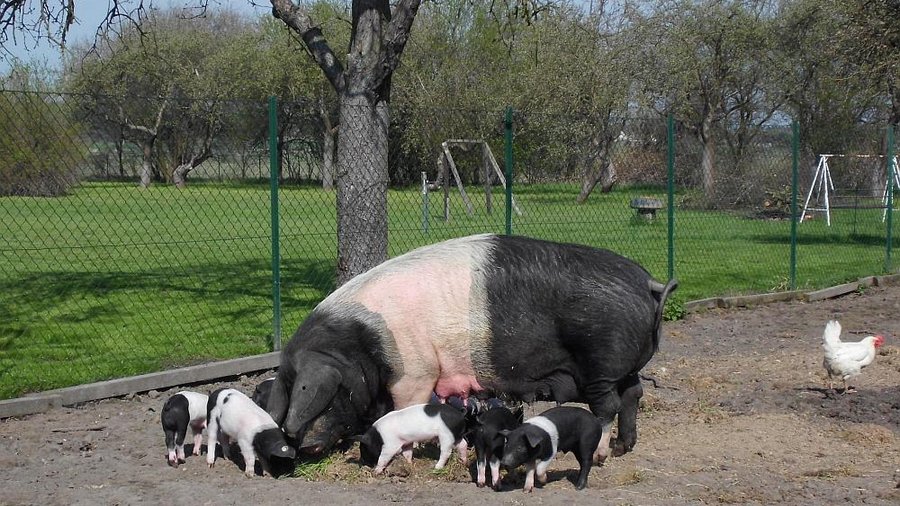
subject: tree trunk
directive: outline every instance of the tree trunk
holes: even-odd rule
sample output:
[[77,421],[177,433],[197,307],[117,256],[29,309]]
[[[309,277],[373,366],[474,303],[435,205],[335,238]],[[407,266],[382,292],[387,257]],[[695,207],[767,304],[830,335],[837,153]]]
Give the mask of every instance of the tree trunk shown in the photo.
[[194,155],[186,162],[184,162],[177,166],[173,172],[173,182],[178,189],[185,188],[188,173],[211,157],[211,149],[207,146],[201,153]]
[[336,141],[335,143],[336,132],[327,126],[324,130],[324,147],[323,158],[322,181],[323,190],[334,190],[335,158]]
[[349,94],[342,95],[340,117],[341,131],[338,137],[337,212],[338,255],[337,282],[341,285],[387,258],[387,235],[388,138],[389,112],[388,102],[374,101],[364,94]]
[[352,0],[351,5],[352,16],[350,46],[345,68],[305,9],[288,0],[271,0],[274,14],[299,34],[326,77],[340,97],[340,110],[337,158],[337,230],[338,250],[337,281],[339,285],[387,259],[387,204],[389,105],[391,76],[398,65],[421,0],[396,0],[393,11],[388,0]]
[[140,178],[140,188],[149,188],[153,178],[152,155],[153,147],[155,140],[155,135],[142,143],[142,164]]
[[588,198],[598,183],[601,183],[601,193],[608,193],[617,181],[617,173],[609,157],[604,157],[594,161],[592,170],[586,170],[582,178],[581,189],[576,201],[580,204],[584,203]]
[[701,165],[701,180],[705,195],[709,198],[714,194],[715,188],[715,158],[716,152],[713,131],[713,122],[712,111],[705,113],[698,132],[698,136],[703,146]]
[[600,183],[602,193],[608,193],[617,181],[617,173],[611,159],[611,150],[614,137],[605,132],[594,136],[591,142],[592,146],[592,154],[587,162],[582,179],[581,190],[575,202],[583,204],[588,198],[598,183]]

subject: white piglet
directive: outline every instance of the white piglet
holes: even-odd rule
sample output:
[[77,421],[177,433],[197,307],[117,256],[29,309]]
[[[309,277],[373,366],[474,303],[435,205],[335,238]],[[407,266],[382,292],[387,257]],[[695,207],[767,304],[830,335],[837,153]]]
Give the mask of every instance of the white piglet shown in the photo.
[[412,460],[412,448],[414,443],[427,441],[438,438],[440,447],[440,457],[434,469],[444,468],[454,446],[458,449],[460,462],[466,463],[468,446],[463,436],[465,429],[465,420],[463,412],[447,404],[419,404],[391,412],[378,419],[366,433],[354,438],[360,442],[361,462],[374,468],[374,474],[380,474],[395,456],[401,451],[408,462]]
[[255,475],[255,462],[258,456],[264,474],[272,475],[270,462],[274,458],[293,459],[296,454],[295,450],[287,444],[282,431],[267,412],[262,409],[243,393],[234,389],[220,389],[209,395],[207,421],[208,442],[207,463],[212,468],[215,462],[215,442],[222,446],[224,457],[229,458],[231,441],[236,441],[240,449],[245,465],[245,473],[249,476]]
[[161,422],[164,432],[167,451],[167,461],[170,466],[176,467],[181,463],[185,462],[184,445],[188,426],[191,427],[194,439],[192,451],[193,455],[201,455],[202,431],[206,425],[207,405],[207,395],[189,391],[180,391],[167,399],[162,409],[161,416]]

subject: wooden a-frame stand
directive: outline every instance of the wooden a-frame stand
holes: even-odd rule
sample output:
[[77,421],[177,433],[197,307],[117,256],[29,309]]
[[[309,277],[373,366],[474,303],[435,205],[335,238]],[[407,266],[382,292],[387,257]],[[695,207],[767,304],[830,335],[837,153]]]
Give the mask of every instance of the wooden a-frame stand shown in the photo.
[[[480,144],[482,151],[482,170],[486,203],[486,209],[488,213],[492,213],[491,173],[496,174],[504,189],[506,188],[506,180],[488,144],[482,140],[451,139],[443,142],[441,146],[441,152],[437,159],[439,185],[443,188],[444,214],[444,220],[448,221],[450,217],[449,195],[450,191],[450,179],[451,175],[464,201],[468,216],[473,215],[474,209],[462,183],[454,160],[450,148],[457,147],[467,150]],[[513,196],[512,205],[517,215],[523,215]],[[426,190],[438,188],[433,185],[426,185]]]

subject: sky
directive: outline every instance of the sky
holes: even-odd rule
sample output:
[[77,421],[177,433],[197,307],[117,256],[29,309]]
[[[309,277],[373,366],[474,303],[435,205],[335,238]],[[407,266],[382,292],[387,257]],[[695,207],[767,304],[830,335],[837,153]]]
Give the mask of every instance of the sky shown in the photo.
[[[61,65],[60,49],[45,39],[36,42],[30,35],[17,32],[14,37],[9,36],[0,53],[0,75],[6,74],[11,67],[11,55],[28,63],[46,64],[51,68],[58,69]],[[76,0],[75,5],[76,20],[69,30],[67,37],[67,44],[88,40],[92,41],[99,25],[109,10],[109,0]],[[228,7],[254,17],[271,13],[271,4],[265,0],[208,0],[209,9]],[[202,0],[153,0],[152,5],[161,8],[176,6],[197,5]],[[119,0],[123,4],[135,5],[139,2],[134,0]],[[32,5],[40,0],[31,0]]]

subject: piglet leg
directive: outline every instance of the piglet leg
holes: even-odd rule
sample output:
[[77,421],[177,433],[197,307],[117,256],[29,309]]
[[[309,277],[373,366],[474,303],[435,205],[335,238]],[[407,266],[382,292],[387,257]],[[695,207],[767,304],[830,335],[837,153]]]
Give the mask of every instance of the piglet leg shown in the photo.
[[193,449],[192,454],[198,457],[201,453],[202,439],[202,430],[194,432],[193,445]]
[[442,437],[439,439],[440,449],[440,455],[434,469],[443,469],[448,461],[454,445],[452,440]]
[[490,460],[490,467],[492,475],[492,485],[493,489],[499,491],[501,486],[500,465],[500,459],[493,455]]
[[413,457],[413,443],[406,443],[402,448],[402,454],[405,459],[408,463],[412,463]]
[[599,464],[604,462],[609,457],[609,445],[611,437],[611,423],[605,423],[602,428],[602,435],[593,456],[593,461]]
[[534,488],[535,474],[535,467],[534,463],[527,463],[526,466],[526,477],[523,491],[527,493],[532,493]]
[[466,464],[468,459],[468,443],[463,437],[456,446],[457,451],[459,460],[462,464]]
[[484,487],[486,483],[486,477],[487,457],[484,455],[479,455],[476,460],[477,478],[476,484],[479,488]]
[[390,446],[384,445],[373,473],[377,475],[381,474],[396,454],[402,452],[402,446],[392,445]]
[[207,463],[209,468],[214,467],[216,456],[216,444],[218,440],[218,425],[215,419],[209,422],[207,427],[208,433]]
[[256,455],[251,441],[244,442],[239,439],[238,443],[245,463],[245,475],[249,477],[255,477],[255,471]]

